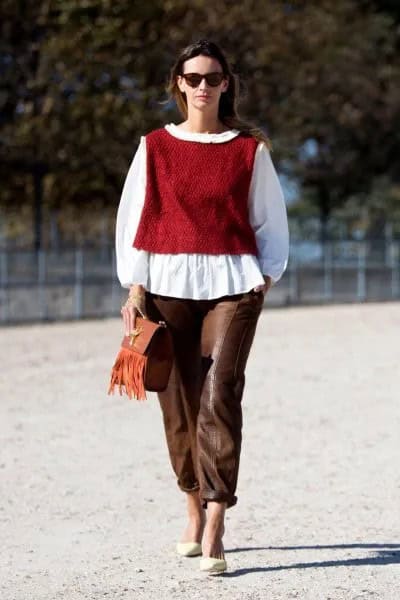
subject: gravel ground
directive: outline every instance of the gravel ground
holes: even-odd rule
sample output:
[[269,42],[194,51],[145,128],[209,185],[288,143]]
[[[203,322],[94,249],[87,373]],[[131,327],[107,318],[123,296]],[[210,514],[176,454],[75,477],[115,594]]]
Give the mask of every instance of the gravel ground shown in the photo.
[[400,341],[400,304],[390,303],[268,310],[263,312],[248,366],[244,408],[244,434],[237,505],[227,512],[225,542],[229,573],[214,578],[198,572],[198,558],[177,558],[174,547],[184,525],[184,497],[177,487],[169,463],[157,399],[152,394],[145,404],[105,394],[109,372],[123,331],[119,320],[109,320],[7,328],[1,330],[0,431],[0,596],[2,600],[112,599],[213,599],[398,600],[400,596],[400,541],[399,511],[400,408],[399,397]]

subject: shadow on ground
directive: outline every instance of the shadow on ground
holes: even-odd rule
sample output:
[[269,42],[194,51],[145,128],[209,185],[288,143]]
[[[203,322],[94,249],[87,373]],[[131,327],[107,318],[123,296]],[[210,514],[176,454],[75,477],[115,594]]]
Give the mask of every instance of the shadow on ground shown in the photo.
[[291,564],[272,566],[258,566],[240,569],[222,574],[225,577],[235,577],[258,572],[270,572],[294,569],[323,568],[344,566],[349,567],[371,565],[381,565],[400,564],[400,543],[355,543],[353,544],[288,546],[243,547],[233,548],[225,551],[226,554],[236,552],[245,552],[265,550],[272,551],[276,550],[281,551],[316,550],[338,550],[361,549],[370,551],[367,557],[355,558],[295,563]]

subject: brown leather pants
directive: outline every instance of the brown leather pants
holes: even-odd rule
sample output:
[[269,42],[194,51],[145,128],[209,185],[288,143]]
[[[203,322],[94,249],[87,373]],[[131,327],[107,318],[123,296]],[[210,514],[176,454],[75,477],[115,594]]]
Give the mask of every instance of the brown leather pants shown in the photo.
[[258,319],[263,305],[263,293],[250,292],[211,300],[180,299],[146,293],[146,308],[149,319],[166,321],[173,337],[175,360],[167,389],[158,395],[162,411],[169,454],[178,485],[185,492],[199,490],[203,507],[207,507],[207,501],[227,502],[227,508],[237,503],[235,492],[237,483],[242,435],[242,417],[241,402],[245,379],[245,367],[254,336]]

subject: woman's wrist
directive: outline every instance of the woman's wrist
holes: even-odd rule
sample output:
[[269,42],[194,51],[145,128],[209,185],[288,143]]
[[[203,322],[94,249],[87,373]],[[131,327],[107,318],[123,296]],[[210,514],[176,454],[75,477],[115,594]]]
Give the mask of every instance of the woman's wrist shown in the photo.
[[136,296],[140,296],[144,295],[145,291],[146,291],[143,285],[139,284],[132,284],[129,289],[129,297]]
[[130,286],[127,300],[126,301],[125,306],[136,306],[138,302],[142,301],[145,295],[145,287],[140,284],[134,284]]
[[132,284],[129,288],[128,298],[123,306],[125,308],[131,307],[136,308],[140,307],[143,303],[145,298],[145,294],[146,290],[143,285],[139,284]]

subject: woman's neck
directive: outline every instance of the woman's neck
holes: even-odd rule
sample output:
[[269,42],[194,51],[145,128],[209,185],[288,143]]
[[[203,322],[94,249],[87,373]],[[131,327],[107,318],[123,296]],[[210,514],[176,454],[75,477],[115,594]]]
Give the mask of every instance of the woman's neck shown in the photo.
[[197,116],[192,116],[178,126],[180,128],[186,131],[193,133],[221,133],[229,129],[216,117],[208,117],[202,113]]

